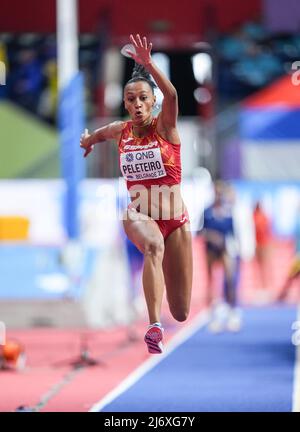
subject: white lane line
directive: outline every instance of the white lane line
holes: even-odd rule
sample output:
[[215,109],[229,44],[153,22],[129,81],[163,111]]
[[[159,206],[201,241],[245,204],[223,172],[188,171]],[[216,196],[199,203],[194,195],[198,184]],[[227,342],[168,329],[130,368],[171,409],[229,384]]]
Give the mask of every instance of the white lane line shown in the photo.
[[[295,412],[300,412],[300,337],[295,337],[294,333],[295,341],[297,343],[295,347],[296,351],[296,355],[294,371],[294,377],[293,398],[293,402],[292,411]],[[294,322],[295,328],[294,326],[295,334],[297,331],[299,336],[300,328],[300,304],[298,307],[297,320],[295,324]]]
[[82,372],[82,371],[86,368],[82,367],[80,368],[71,370],[66,374],[63,377],[59,382],[53,385],[47,393],[41,396],[40,401],[31,409],[34,411],[38,412],[46,406],[50,400],[54,398],[62,389],[64,387],[68,384],[72,382],[78,374]]
[[199,313],[194,319],[175,335],[165,347],[164,353],[159,355],[154,355],[143,363],[115,388],[99,401],[91,407],[90,412],[98,412],[133,385],[143,376],[152,369],[169,355],[180,345],[184,342],[201,328],[209,322],[209,311],[206,310]]

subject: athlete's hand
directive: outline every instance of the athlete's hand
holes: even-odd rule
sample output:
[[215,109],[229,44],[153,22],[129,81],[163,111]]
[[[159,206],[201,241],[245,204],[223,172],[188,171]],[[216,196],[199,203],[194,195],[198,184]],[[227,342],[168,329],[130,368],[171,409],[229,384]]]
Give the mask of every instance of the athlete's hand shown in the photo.
[[141,39],[141,38],[139,34],[137,34],[135,38],[133,35],[130,35],[130,39],[135,49],[135,53],[129,50],[125,50],[135,61],[135,62],[140,64],[144,66],[147,66],[150,62],[151,64],[151,57],[152,43],[148,43],[146,36]]
[[81,135],[80,142],[80,147],[84,149],[85,149],[84,157],[85,157],[93,150],[94,146],[94,144],[92,144],[90,139],[91,135],[89,134],[87,129],[86,128],[84,134]]

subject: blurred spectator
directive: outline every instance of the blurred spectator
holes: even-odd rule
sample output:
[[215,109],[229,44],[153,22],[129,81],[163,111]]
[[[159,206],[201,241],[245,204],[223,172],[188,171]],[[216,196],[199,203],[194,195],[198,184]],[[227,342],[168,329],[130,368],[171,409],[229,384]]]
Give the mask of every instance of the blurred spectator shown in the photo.
[[277,298],[278,301],[282,301],[286,299],[291,286],[294,281],[297,280],[299,281],[300,273],[300,206],[299,204],[296,224],[295,233],[295,255],[293,261],[289,270],[287,278],[278,295]]
[[215,263],[221,263],[223,270],[223,295],[224,303],[218,304],[213,307],[212,315],[212,319],[209,325],[211,331],[218,332],[227,329],[233,331],[239,331],[241,324],[241,314],[237,307],[237,288],[239,264],[239,260],[236,236],[234,230],[232,194],[223,182],[217,181],[215,184],[215,197],[212,206],[206,209],[204,213],[203,237],[205,242],[208,278],[207,298],[207,302],[209,306],[213,304],[212,282],[213,268]]
[[56,39],[54,35],[48,35],[39,50],[39,56],[41,63],[43,78],[43,87],[37,109],[37,114],[50,123],[56,123],[58,98],[58,87],[57,64],[57,60]]
[[[0,40],[0,62],[4,65],[5,73],[7,76],[9,68],[8,67],[8,63],[7,52],[6,47],[4,42]],[[7,95],[7,86],[5,85],[1,85],[1,82],[0,84],[0,99],[6,97]],[[0,73],[4,72],[3,71],[3,69],[1,67]],[[5,82],[6,80],[6,76],[5,77]]]
[[270,298],[270,294],[268,290],[268,284],[270,267],[271,241],[271,222],[266,214],[262,208],[260,203],[257,202],[253,213],[253,217],[255,229],[255,234],[256,244],[255,255],[260,286],[256,291],[256,299],[258,303],[262,303],[267,302]]
[[227,36],[220,35],[220,40],[216,54],[216,58],[219,62],[218,66],[218,92],[221,98],[224,97],[232,101],[236,101],[248,96],[254,92],[271,83],[285,73],[290,67],[287,62],[293,60],[299,51],[297,47],[297,38],[291,34],[283,39],[278,35],[271,35],[259,22],[248,22]]
[[278,58],[268,50],[253,43],[248,46],[247,56],[240,59],[234,66],[232,70],[236,77],[247,85],[258,88],[270,83],[274,79],[280,76],[283,72],[283,68]]
[[251,40],[242,30],[238,29],[238,30],[230,35],[223,38],[220,43],[220,54],[225,60],[230,61],[235,61],[240,59],[240,57],[245,55],[248,47]]
[[41,94],[41,95],[37,109],[40,116],[51,123],[55,123],[56,117],[58,98],[58,86],[57,71],[57,67],[55,59],[49,59],[44,66],[43,70],[46,83],[45,87]]
[[268,33],[267,31],[261,23],[256,22],[248,21],[250,22],[246,22],[242,27],[243,32],[248,38],[259,42],[264,40],[268,37]]
[[19,51],[17,66],[12,75],[12,84],[11,95],[13,100],[25,108],[33,112],[37,111],[38,104],[43,84],[43,78],[41,65],[34,50],[27,49]]

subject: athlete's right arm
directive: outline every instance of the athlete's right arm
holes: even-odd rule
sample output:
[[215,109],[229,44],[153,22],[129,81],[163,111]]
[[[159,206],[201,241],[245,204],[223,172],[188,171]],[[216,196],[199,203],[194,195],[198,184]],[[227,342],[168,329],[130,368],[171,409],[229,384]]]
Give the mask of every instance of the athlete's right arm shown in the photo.
[[90,134],[89,133],[85,133],[81,135],[80,143],[80,147],[85,149],[84,158],[93,150],[95,144],[109,139],[113,139],[117,140],[119,139],[124,126],[124,121],[115,121],[104,126],[96,130]]

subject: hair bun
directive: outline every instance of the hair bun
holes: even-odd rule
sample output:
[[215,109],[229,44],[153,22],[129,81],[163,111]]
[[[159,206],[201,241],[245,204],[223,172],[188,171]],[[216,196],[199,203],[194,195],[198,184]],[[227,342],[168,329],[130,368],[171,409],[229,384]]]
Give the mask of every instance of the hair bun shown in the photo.
[[149,80],[151,80],[151,76],[150,75],[145,68],[141,64],[135,63],[135,65],[132,74],[132,78],[139,78],[137,77],[143,78]]
[[142,65],[135,62],[135,64],[132,72],[131,79],[126,83],[128,84],[139,81],[144,81],[148,83],[154,92],[154,89],[157,87],[155,83],[152,79],[150,74]]
[[127,84],[130,83],[135,82],[140,80],[145,81],[149,84],[153,91],[157,87],[155,83],[152,79],[150,73],[145,69],[143,65],[140,64],[135,62],[135,64],[132,73],[131,78],[128,82]]

